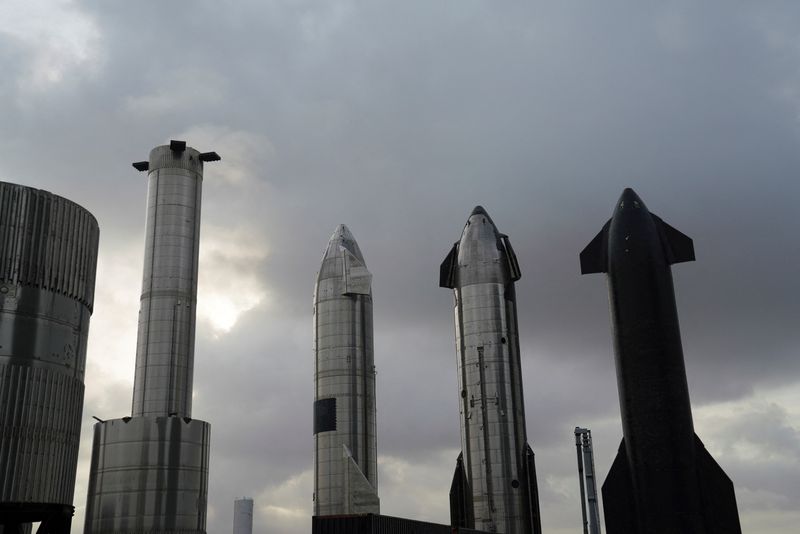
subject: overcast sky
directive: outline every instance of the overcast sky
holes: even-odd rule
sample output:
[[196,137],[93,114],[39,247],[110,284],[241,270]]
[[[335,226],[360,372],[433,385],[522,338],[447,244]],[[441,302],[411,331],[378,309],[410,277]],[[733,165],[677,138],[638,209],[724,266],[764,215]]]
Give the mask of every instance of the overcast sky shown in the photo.
[[623,187],[632,186],[653,212],[694,239],[697,262],[675,265],[674,276],[696,432],[735,484],[743,529],[760,534],[794,533],[800,520],[800,339],[798,209],[800,186],[800,4],[795,2],[677,1],[658,2],[338,0],[137,1],[1,0],[0,16],[0,179],[49,190],[82,204],[98,218],[101,232],[96,301],[89,344],[85,404],[73,532],[82,533],[94,414],[104,419],[130,415],[138,304],[141,285],[146,179],[129,164],[146,158],[151,147],[177,138],[223,157],[205,171],[193,417],[212,423],[208,533],[231,532],[234,498],[255,498],[254,533],[309,533],[312,489],[312,294],[314,277],[329,237],[339,222],[350,227],[374,276],[375,361],[377,366],[379,483],[382,513],[447,523],[448,491],[460,444],[452,293],[438,287],[438,268],[474,206],[481,203],[514,245],[524,275],[517,285],[528,436],[536,453],[543,526],[548,534],[581,531],[573,427],[592,428],[599,481],[605,479],[621,437],[605,277],[579,275],[578,254],[606,222]]

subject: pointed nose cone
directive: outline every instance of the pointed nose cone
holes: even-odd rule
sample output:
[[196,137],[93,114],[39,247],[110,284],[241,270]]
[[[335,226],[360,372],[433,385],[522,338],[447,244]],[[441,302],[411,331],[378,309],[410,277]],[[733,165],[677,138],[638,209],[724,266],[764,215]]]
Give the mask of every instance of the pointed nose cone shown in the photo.
[[465,226],[464,233],[466,234],[472,225],[476,223],[480,223],[480,226],[489,226],[494,232],[498,232],[491,218],[487,212],[482,206],[478,205],[472,211]]
[[648,212],[647,207],[641,199],[632,188],[625,188],[617,203],[616,212],[632,210],[643,210],[644,212]]
[[345,250],[348,252],[363,264],[365,264],[364,258],[356,241],[353,235],[345,224],[339,224],[336,228],[328,243],[324,258],[337,256],[341,256]]
[[[465,226],[459,243],[458,256],[458,264],[462,270],[461,277],[462,281],[472,278],[483,281],[490,272],[489,279],[505,277],[505,266],[507,261],[505,248],[502,244],[502,236],[489,215],[483,207],[477,206],[471,213]],[[466,273],[472,271],[472,276]]]
[[478,205],[472,211],[470,216],[481,215],[488,215],[485,210],[482,206]]

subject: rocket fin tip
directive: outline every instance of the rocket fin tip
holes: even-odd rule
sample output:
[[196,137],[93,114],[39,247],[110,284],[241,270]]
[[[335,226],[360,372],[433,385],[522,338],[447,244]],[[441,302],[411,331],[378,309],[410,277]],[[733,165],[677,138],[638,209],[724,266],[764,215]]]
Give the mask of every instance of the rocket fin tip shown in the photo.
[[583,250],[580,255],[581,274],[587,274],[607,272],[608,256],[608,230],[610,221],[605,224],[601,230]]
[[727,475],[707,450],[700,439],[695,434],[695,455],[697,459],[697,471],[703,505],[705,526],[710,534],[741,534],[741,528],[733,483]]
[[628,461],[624,438],[623,438],[616,456],[602,487],[603,507],[607,534],[629,534],[638,532],[636,516],[635,499],[630,471],[628,465]]
[[665,222],[658,216],[651,214],[661,235],[664,246],[664,251],[667,257],[667,261],[671,264],[691,261],[695,261],[695,254],[692,239]]

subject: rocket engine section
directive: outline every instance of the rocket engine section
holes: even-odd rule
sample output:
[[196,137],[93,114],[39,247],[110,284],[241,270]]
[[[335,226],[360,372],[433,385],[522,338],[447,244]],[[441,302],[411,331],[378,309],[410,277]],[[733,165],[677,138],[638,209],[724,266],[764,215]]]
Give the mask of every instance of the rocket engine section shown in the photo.
[[314,439],[315,444],[314,463],[315,478],[313,504],[313,516],[372,513],[379,514],[379,498],[377,492],[376,410],[371,275],[356,241],[345,225],[339,225],[330,240],[317,277],[314,294],[314,342],[315,364]]
[[84,376],[89,325],[93,305],[99,232],[96,220],[87,210],[66,199],[38,189],[0,182],[0,474],[0,532],[15,532],[23,524],[41,521],[46,532],[70,532],[84,393]]

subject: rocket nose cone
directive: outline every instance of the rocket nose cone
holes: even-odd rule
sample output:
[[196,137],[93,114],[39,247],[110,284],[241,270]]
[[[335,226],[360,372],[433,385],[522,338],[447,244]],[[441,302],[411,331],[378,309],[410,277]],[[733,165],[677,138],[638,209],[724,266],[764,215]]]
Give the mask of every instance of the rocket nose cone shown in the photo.
[[348,227],[344,224],[339,224],[335,229],[332,237],[337,240],[344,239],[348,239],[352,240],[354,239]]
[[478,205],[473,209],[469,217],[473,216],[478,215],[488,215],[484,208],[482,206]]
[[476,206],[471,213],[463,229],[461,239],[463,249],[467,242],[485,242],[488,248],[496,248],[496,243],[500,234],[495,224],[485,209],[481,206]]
[[488,213],[482,206],[478,205],[473,209],[468,218],[467,224],[465,228],[465,232],[474,223],[478,221],[484,224],[488,224],[492,229],[496,230],[495,224],[491,218]]
[[339,224],[336,228],[329,242],[326,252],[325,257],[340,254],[343,248],[363,263],[364,259],[359,247],[353,235],[345,224]]
[[621,210],[636,209],[647,209],[644,203],[632,188],[625,188],[617,204],[617,211]]

